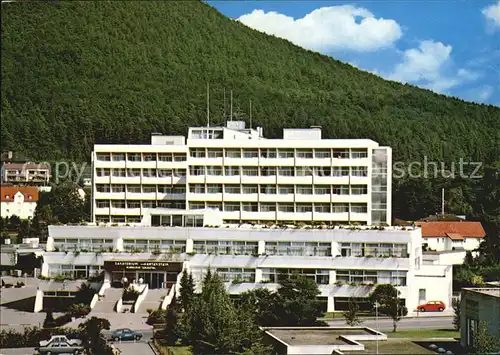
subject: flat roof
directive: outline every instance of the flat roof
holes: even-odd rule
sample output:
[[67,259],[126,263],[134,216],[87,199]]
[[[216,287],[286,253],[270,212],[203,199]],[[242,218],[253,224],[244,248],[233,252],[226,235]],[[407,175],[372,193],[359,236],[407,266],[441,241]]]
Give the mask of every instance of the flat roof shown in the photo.
[[289,345],[335,345],[350,344],[341,338],[341,336],[356,335],[370,335],[371,333],[362,328],[356,329],[338,329],[326,327],[323,329],[316,328],[308,329],[302,329],[304,328],[294,329],[272,328],[266,330],[271,334],[283,342]]
[[465,288],[464,290],[473,292],[480,293],[484,295],[500,298],[500,288]]

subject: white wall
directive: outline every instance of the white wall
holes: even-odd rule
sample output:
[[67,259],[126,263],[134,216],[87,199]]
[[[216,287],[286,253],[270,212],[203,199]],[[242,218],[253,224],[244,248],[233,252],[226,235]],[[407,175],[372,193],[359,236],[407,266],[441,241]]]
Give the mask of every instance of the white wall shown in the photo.
[[21,192],[17,192],[14,197],[14,201],[10,202],[3,202],[0,204],[1,214],[2,218],[10,217],[14,215],[18,216],[21,219],[26,219],[33,218],[35,209],[38,202],[29,201],[31,202],[24,202],[24,196]]
[[456,241],[451,239],[447,237],[428,237],[426,238],[422,238],[422,243],[427,243],[429,248],[436,251],[453,250],[452,247],[458,248],[462,248],[466,250],[473,250],[478,248],[483,238],[464,238],[464,241],[460,240]]

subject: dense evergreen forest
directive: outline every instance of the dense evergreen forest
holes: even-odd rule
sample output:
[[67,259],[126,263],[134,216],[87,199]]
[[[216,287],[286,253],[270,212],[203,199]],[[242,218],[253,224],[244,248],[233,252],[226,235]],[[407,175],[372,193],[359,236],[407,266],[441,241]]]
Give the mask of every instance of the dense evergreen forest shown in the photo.
[[393,148],[393,160],[406,162],[427,160],[447,163],[446,167],[462,158],[466,161],[478,161],[493,167],[486,179],[475,180],[433,179],[400,179],[394,182],[394,216],[408,219],[419,218],[439,210],[440,188],[447,187],[447,211],[477,216],[500,214],[499,199],[487,185],[495,187],[498,182],[495,163],[500,158],[500,111],[498,107],[465,102],[411,86],[385,80],[324,55],[302,49],[284,40],[263,34],[225,17],[205,3],[190,1],[165,2],[148,1],[72,2],[45,1],[41,2],[2,3],[2,93],[1,148],[19,152],[34,160],[68,159],[88,162],[93,143],[130,143],[147,142],[151,132],[185,135],[189,126],[205,123],[205,95],[207,82],[211,83],[211,114],[213,123],[223,123],[228,109],[223,102],[223,89],[234,91],[234,118],[248,120],[248,101],[253,101],[253,124],[263,126],[266,137],[280,137],[282,128],[322,125],[324,138],[370,138]]

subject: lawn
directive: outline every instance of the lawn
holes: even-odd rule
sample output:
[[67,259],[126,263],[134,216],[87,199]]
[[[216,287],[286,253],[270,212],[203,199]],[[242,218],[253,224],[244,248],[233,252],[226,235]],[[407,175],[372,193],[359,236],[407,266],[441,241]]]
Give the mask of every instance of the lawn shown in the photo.
[[[416,344],[409,340],[399,340],[389,339],[386,341],[378,341],[378,353],[381,354],[434,354],[434,352],[430,350]],[[377,346],[376,342],[372,341],[366,341],[362,342],[365,347],[365,352],[355,352],[361,354],[377,354]]]
[[389,338],[456,338],[460,337],[460,332],[455,330],[449,329],[415,329],[413,330],[399,330],[395,333],[391,332],[385,332]]

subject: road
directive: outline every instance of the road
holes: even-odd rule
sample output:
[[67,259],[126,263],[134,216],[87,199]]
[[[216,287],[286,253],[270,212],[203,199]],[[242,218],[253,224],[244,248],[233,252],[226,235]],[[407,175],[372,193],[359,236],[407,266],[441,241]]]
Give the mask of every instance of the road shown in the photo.
[[[154,355],[154,353],[151,349],[147,341],[143,340],[138,342],[109,342],[117,348],[121,350],[121,355]],[[32,355],[36,353],[34,348],[18,348],[14,349],[0,349],[0,355]]]
[[[423,329],[453,329],[453,325],[452,323],[453,317],[422,317],[418,318],[405,318],[398,322],[398,329],[402,330]],[[393,330],[393,323],[391,319],[384,318],[376,321],[374,319],[366,320],[362,323],[362,326],[366,326],[377,330],[384,331]],[[344,326],[346,325],[344,320],[336,320],[327,322],[329,326]]]

